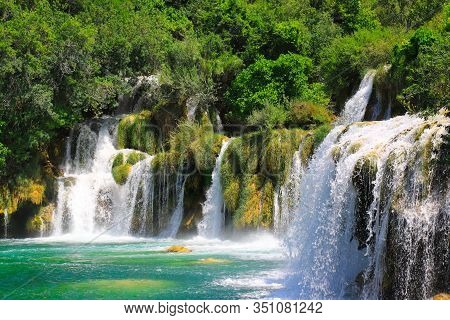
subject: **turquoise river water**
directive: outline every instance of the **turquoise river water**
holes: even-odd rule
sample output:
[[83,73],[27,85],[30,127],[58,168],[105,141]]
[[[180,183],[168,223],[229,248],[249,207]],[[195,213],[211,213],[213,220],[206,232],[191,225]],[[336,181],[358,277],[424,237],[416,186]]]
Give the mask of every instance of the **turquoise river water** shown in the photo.
[[[268,235],[254,235],[240,241],[205,240],[200,238],[189,240],[149,239],[122,237],[99,238],[89,244],[81,239],[73,239],[67,237],[14,240],[0,240],[0,299],[238,299],[267,297],[274,290],[281,288],[282,269],[285,263],[279,241]],[[164,250],[174,244],[188,247],[192,253],[169,253]]]

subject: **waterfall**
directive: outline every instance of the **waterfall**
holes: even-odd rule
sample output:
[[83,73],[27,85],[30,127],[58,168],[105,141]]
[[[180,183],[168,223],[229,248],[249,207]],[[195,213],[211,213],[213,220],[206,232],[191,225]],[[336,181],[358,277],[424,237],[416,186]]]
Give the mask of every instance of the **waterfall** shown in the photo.
[[[105,230],[112,214],[110,205],[118,188],[111,175],[111,159],[117,152],[113,144],[113,128],[118,122],[111,118],[106,118],[99,122],[95,121],[81,124],[76,135],[72,131],[67,144],[64,176],[58,179],[58,194],[56,210],[54,217],[54,234],[70,233],[78,236],[88,235]],[[71,149],[72,144],[76,146],[75,150]]]
[[290,223],[295,210],[300,200],[300,184],[304,169],[301,156],[301,151],[303,147],[301,143],[299,149],[294,154],[288,176],[284,184],[274,190],[274,230],[277,235],[283,235]]
[[7,208],[5,208],[3,213],[4,219],[4,238],[6,239],[8,236],[8,222],[9,224],[8,216],[8,212]]
[[134,165],[131,171],[127,182],[124,187],[127,192],[126,198],[128,223],[124,224],[126,226],[130,226],[130,233],[140,235],[153,234],[154,230],[153,225],[153,207],[154,185],[153,172],[151,164],[154,157],[150,156]]
[[206,200],[202,206],[202,212],[203,218],[198,226],[198,234],[205,238],[216,238],[220,237],[223,231],[225,221],[224,212],[225,214],[220,171],[223,157],[233,138],[223,141],[220,152],[216,160],[215,166],[212,173],[212,183],[206,194]]
[[219,133],[223,133],[224,131],[224,129],[222,121],[218,110],[217,109],[215,110],[216,116],[216,131]]
[[[370,113],[369,121],[376,121],[380,116],[383,110],[382,109],[382,99],[381,94],[377,89],[376,96],[376,100],[375,104],[372,109]],[[385,116],[387,114],[387,110],[386,109],[386,113]],[[387,118],[383,119],[385,120],[389,119]]]
[[38,215],[39,221],[40,222],[39,227],[39,236],[42,238],[44,235],[44,220],[43,220],[41,215]]
[[[112,158],[117,152],[113,145],[112,128],[116,123],[115,119],[107,118],[100,122],[89,122],[80,125],[76,139],[76,146],[74,158],[70,152],[66,154],[65,165],[66,171],[58,183],[58,201],[55,214],[54,229],[57,234],[68,232],[80,236],[91,235],[95,232],[100,232],[106,228],[111,219],[111,203],[118,188],[112,177],[110,162]],[[72,145],[74,141],[69,141],[67,145]],[[76,135],[72,134],[72,140]],[[106,224],[97,223],[101,221]]]
[[[89,236],[106,231],[122,234],[127,233],[130,226],[131,218],[124,224],[123,220],[128,218],[126,214],[131,214],[126,197],[127,191],[136,189],[131,188],[129,181],[126,187],[117,185],[114,180],[111,173],[112,160],[120,151],[115,149],[115,131],[118,120],[113,118],[105,118],[100,120],[92,121],[79,125],[76,131],[72,130],[67,142],[66,155],[64,162],[64,176],[58,178],[58,192],[56,208],[53,219],[53,235],[60,235],[69,233],[75,236]],[[144,160],[134,166],[130,175],[130,181],[136,181],[133,174],[141,164]],[[129,150],[121,150],[126,154]]]
[[160,237],[167,238],[174,238],[178,232],[180,226],[182,221],[183,215],[184,209],[183,211],[184,203],[184,190],[186,179],[182,173],[178,173],[176,180],[176,206],[172,214],[169,222],[165,229],[160,233]]
[[344,125],[359,121],[363,119],[366,109],[368,103],[372,92],[373,83],[376,72],[375,70],[369,70],[366,74],[361,82],[358,90],[345,104],[344,109],[338,122],[339,124]]
[[155,208],[158,213],[157,220],[158,224],[157,225],[157,230],[164,230],[167,224],[170,220],[171,207],[169,203],[169,199],[171,199],[171,190],[172,185],[169,172],[167,167],[163,166],[162,170],[160,170],[156,173],[158,174],[157,192],[155,200],[156,208]]
[[186,102],[187,113],[187,117],[188,121],[192,121],[191,122],[195,120],[195,115],[199,105],[200,101],[198,94],[193,96],[189,97]]
[[[436,185],[432,163],[438,160],[439,151],[450,124],[450,120],[441,115],[426,120],[416,116],[405,115],[385,121],[369,123],[357,123],[347,126],[338,126],[333,129],[318,148],[303,176],[300,186],[300,201],[286,239],[286,245],[292,260],[292,274],[287,280],[287,289],[283,294],[288,297],[304,299],[347,298],[363,297],[368,298],[381,298],[383,293],[383,285],[387,285],[393,298],[428,298],[432,293],[431,289],[448,267],[441,261],[436,261],[436,251],[448,257],[449,253],[448,242],[450,227],[448,216],[448,201],[442,198],[449,195],[449,180],[440,183],[444,191],[432,189],[432,185]],[[385,274],[393,274],[393,280],[385,279]]]
[[73,127],[70,131],[69,137],[66,140],[66,144],[64,161],[63,165],[61,169],[65,172],[67,173],[71,172],[72,158],[72,145],[74,132]]
[[[97,142],[97,134],[93,131],[91,127],[87,125],[81,125],[77,141],[76,148],[76,153],[75,158],[72,163],[68,160],[68,166],[74,173],[89,172],[93,165],[96,154]],[[106,137],[101,137],[104,139]]]
[[133,150],[118,150],[114,147],[117,119],[111,118],[100,119],[81,124],[78,129],[72,131],[67,142],[66,157],[64,164],[64,176],[58,178],[58,191],[56,208],[53,219],[53,235],[69,234],[78,237],[92,236],[107,231],[112,234],[128,234],[145,235],[153,233],[153,177],[151,165],[152,157],[146,155],[144,159],[133,165],[125,185],[121,186],[116,184],[111,173],[112,161],[119,152],[129,154]]

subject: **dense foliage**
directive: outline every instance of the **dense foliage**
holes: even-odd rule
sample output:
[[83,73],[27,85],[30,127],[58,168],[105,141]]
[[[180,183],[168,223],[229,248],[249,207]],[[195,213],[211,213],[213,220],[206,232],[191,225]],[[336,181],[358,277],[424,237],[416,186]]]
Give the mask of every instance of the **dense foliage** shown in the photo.
[[449,104],[448,54],[449,6],[438,0],[181,0],[0,0],[0,184],[9,184],[38,158],[47,161],[49,145],[76,123],[84,119],[112,113],[117,106],[119,95],[129,92],[131,85],[124,79],[140,75],[158,74],[182,109],[188,96],[199,96],[228,120],[270,128],[288,126],[308,127],[325,124],[333,119],[330,106],[337,104],[338,111],[343,95],[347,97],[367,69],[392,64],[390,79],[398,93],[398,102],[408,111],[434,111]]

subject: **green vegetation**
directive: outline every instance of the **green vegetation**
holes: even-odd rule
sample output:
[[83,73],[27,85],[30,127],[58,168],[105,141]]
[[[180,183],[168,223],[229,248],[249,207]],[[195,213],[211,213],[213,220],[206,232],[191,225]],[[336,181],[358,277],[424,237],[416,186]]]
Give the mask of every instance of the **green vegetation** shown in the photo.
[[180,123],[176,129],[172,133],[169,140],[169,151],[164,154],[169,155],[174,159],[168,161],[168,165],[177,163],[177,168],[187,167],[192,168],[200,173],[210,174],[214,167],[216,158],[220,150],[222,142],[225,137],[219,134],[214,133],[213,127],[208,117],[204,116],[200,122],[193,123],[188,121]]
[[112,169],[111,167],[113,177],[116,183],[122,185],[126,183],[128,176],[131,171],[132,166],[138,162],[145,159],[146,157],[145,153],[134,151],[128,154],[120,153],[115,156],[113,160]]
[[221,169],[223,192],[225,206],[233,221],[234,226],[239,229],[260,227],[268,229],[272,226],[273,196],[275,186],[283,183],[289,171],[294,152],[298,150],[300,143],[308,137],[308,133],[300,129],[280,129],[270,131],[247,134],[233,140],[225,153]]
[[308,98],[315,99],[311,102],[322,102],[327,100],[326,96],[321,87],[308,84],[308,79],[311,72],[312,64],[311,60],[303,56],[291,54],[281,55],[277,60],[268,60],[264,58],[260,59],[241,72],[233,82],[226,96],[231,106],[231,117],[236,118],[241,120],[250,115],[253,110],[260,110],[268,106],[276,106],[282,104],[287,99],[298,98],[296,99]]
[[[450,80],[448,75],[450,59],[449,55],[450,49],[450,34],[448,29],[435,30],[423,27],[415,31],[408,41],[395,47],[394,52],[392,68],[392,78],[399,83],[400,90],[398,98],[399,102],[410,112],[418,112],[424,109],[430,113],[435,112],[444,107],[448,107],[450,100]],[[448,20],[450,16],[446,16]]]
[[[120,148],[129,148],[156,155],[155,166],[160,165],[162,157],[170,164],[196,165],[203,172],[210,172],[223,138],[203,121],[188,124],[184,118],[188,97],[199,97],[199,110],[212,116],[217,110],[226,124],[236,123],[250,125],[255,138],[285,128],[296,128],[316,130],[305,141],[302,155],[307,159],[313,148],[324,136],[327,127],[368,69],[379,69],[386,65],[392,65],[382,77],[382,90],[392,92],[391,102],[397,113],[412,112],[434,113],[449,104],[449,22],[450,6],[443,1],[433,0],[408,1],[400,0],[255,0],[187,0],[183,1],[141,0],[108,1],[104,0],[41,0],[37,1],[5,0],[0,3],[0,181],[3,203],[19,203],[18,191],[24,180],[37,181],[48,187],[46,179],[59,174],[57,167],[62,152],[50,152],[78,121],[113,113],[118,105],[120,96],[131,93],[130,77],[159,74],[161,88],[155,105],[143,105],[143,112],[125,117],[120,123],[118,130],[118,144]],[[114,167],[116,181],[124,184],[131,165],[125,161]],[[251,155],[243,165],[254,171],[260,162],[254,149],[245,154]],[[259,190],[264,183],[255,181]],[[234,197],[236,192],[229,190],[227,194]]]
[[360,79],[368,69],[374,69],[381,65],[388,64],[390,60],[391,53],[396,43],[401,42],[405,36],[405,32],[400,29],[377,28],[373,30],[361,29],[350,35],[334,39],[329,47],[325,48],[321,55],[320,71],[321,71],[325,82],[335,95],[345,101],[350,96],[352,88],[357,84],[354,79]]
[[50,231],[52,227],[52,222],[53,212],[55,209],[53,203],[48,205],[40,208],[38,213],[29,219],[26,224],[26,228],[29,233],[38,236],[43,235],[47,235]]
[[158,149],[157,137],[155,131],[155,127],[151,123],[151,113],[148,111],[144,111],[138,114],[132,114],[127,116],[121,120],[118,126],[118,139],[117,143],[119,148],[124,148],[140,150],[149,154],[154,154]]

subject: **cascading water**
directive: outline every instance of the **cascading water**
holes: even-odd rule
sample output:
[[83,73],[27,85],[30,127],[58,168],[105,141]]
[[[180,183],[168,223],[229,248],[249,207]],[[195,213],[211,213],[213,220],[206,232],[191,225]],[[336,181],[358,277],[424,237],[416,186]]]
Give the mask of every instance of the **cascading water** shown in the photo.
[[224,214],[225,212],[223,197],[220,171],[223,157],[228,147],[232,141],[232,139],[228,139],[222,143],[222,146],[219,154],[216,160],[215,166],[212,173],[212,183],[206,194],[206,200],[202,207],[202,212],[203,218],[198,226],[198,233],[201,237],[208,238],[216,238],[220,237],[223,231],[225,220]]
[[154,186],[152,164],[153,157],[151,156],[134,165],[130,173],[130,175],[124,187],[127,192],[127,197],[126,201],[128,210],[127,213],[130,222],[123,225],[131,225],[130,230],[132,234],[140,235],[144,236],[148,234],[154,234],[153,217],[153,206]]
[[221,117],[220,116],[219,112],[216,108],[215,112],[216,114],[216,131],[219,133],[223,133],[224,131],[224,129]]
[[[448,240],[450,235],[449,210],[448,200],[450,189],[450,181],[444,170],[437,175],[436,169],[441,158],[447,151],[441,151],[441,146],[445,144],[443,138],[448,136],[450,120],[442,116],[436,116],[417,125],[402,134],[403,141],[399,139],[387,146],[378,163],[378,170],[374,182],[373,201],[368,211],[369,219],[367,223],[368,236],[367,245],[367,253],[371,258],[369,267],[365,270],[363,294],[364,298],[380,298],[387,282],[392,280],[387,293],[391,298],[401,299],[430,298],[436,287],[448,291],[449,276],[448,271],[449,251]],[[385,279],[384,274],[389,274],[393,279]]]
[[4,218],[4,238],[6,239],[8,236],[8,222],[9,224],[8,215],[8,211],[5,207],[3,214]]
[[[426,120],[419,117],[406,115],[386,121],[370,123],[359,123],[334,128],[319,147],[303,177],[300,188],[300,202],[286,243],[293,262],[293,274],[288,280],[285,295],[289,297],[314,299],[360,297],[371,298],[387,297],[418,298],[428,298],[432,293],[431,289],[448,267],[440,265],[434,258],[437,251],[448,255],[448,238],[450,230],[447,201],[442,200],[443,194],[448,196],[449,180],[442,182],[444,192],[432,189],[433,173],[431,162],[438,158],[439,150],[450,123],[448,118],[440,116]],[[398,275],[393,279],[386,279],[386,268]],[[388,257],[390,265],[386,265]]]
[[346,103],[343,111],[339,120],[338,119],[338,124],[343,125],[350,124],[363,119],[372,91],[374,79],[376,72],[375,70],[371,70],[366,73],[361,83],[358,90]]
[[[100,232],[106,228],[111,219],[111,203],[115,193],[118,193],[118,187],[112,177],[109,163],[117,151],[114,147],[111,129],[115,122],[109,118],[99,122],[89,122],[80,126],[76,142],[75,154],[73,158],[69,155],[65,162],[65,173],[58,183],[59,187],[57,209],[55,215],[55,234],[68,232],[80,236],[91,235],[95,232]],[[103,225],[96,224],[100,220],[106,223]],[[68,140],[68,144],[72,145],[73,141]]]
[[294,153],[288,177],[285,183],[280,187],[275,189],[274,196],[274,230],[277,235],[283,235],[291,221],[296,208],[300,200],[300,184],[304,169],[301,156],[301,151],[304,144],[300,144],[299,150]]
[[153,184],[151,164],[152,157],[145,156],[144,159],[133,165],[126,184],[122,186],[116,184],[111,174],[112,160],[119,152],[129,154],[133,150],[117,150],[114,145],[117,120],[113,118],[105,118],[100,120],[85,123],[80,125],[77,135],[72,131],[67,143],[66,156],[64,164],[64,176],[58,179],[58,191],[57,204],[53,220],[54,228],[53,235],[61,235],[67,233],[77,237],[91,236],[107,231],[112,234],[130,234],[142,235],[153,234]]
[[184,193],[186,178],[182,173],[178,173],[176,180],[176,206],[172,214],[168,224],[164,230],[160,233],[160,237],[167,238],[171,238],[175,237],[178,232],[180,226],[182,221],[183,216],[184,198]]
[[[377,91],[376,94],[376,102],[371,111],[370,116],[368,120],[371,121],[376,121],[380,116],[383,110],[382,109],[382,102],[381,93]],[[386,120],[388,119],[383,119]]]
[[44,225],[44,219],[43,221],[42,216],[39,215],[38,217],[39,219],[39,236],[42,238],[44,235],[45,230]]
[[195,120],[195,116],[200,102],[199,101],[199,96],[195,95],[193,96],[188,98],[186,102],[187,115],[187,119],[192,122],[193,121]]

